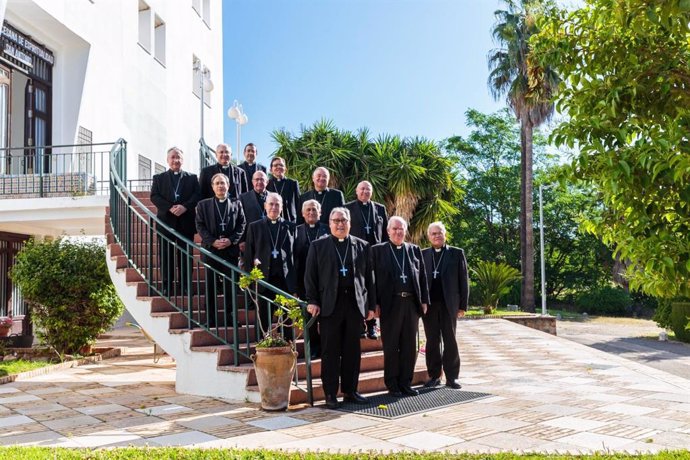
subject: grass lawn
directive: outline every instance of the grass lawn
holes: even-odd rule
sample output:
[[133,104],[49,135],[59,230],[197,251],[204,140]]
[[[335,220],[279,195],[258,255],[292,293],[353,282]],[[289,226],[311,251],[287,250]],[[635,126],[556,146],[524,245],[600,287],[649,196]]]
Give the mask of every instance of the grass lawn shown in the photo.
[[53,363],[41,361],[29,361],[21,359],[10,361],[0,361],[0,377],[16,374],[29,371],[40,368],[52,365]]
[[491,315],[485,315],[482,307],[469,307],[465,315],[466,317],[485,316],[491,317],[492,316],[501,316],[520,315],[524,315],[524,312],[516,311],[511,311],[500,309],[494,309]]
[[672,460],[688,459],[690,455],[688,451],[663,452],[656,454],[607,454],[581,455],[527,454],[502,453],[496,454],[459,454],[437,453],[412,453],[370,454],[364,453],[342,454],[316,453],[292,453],[264,450],[211,449],[161,448],[127,448],[107,450],[100,450],[28,447],[0,448],[0,459],[19,459],[26,460],[49,459],[87,459],[91,460],[110,459],[138,459],[155,460],[162,459],[195,460],[234,459],[238,460],[261,459],[292,460],[302,459],[323,460],[367,459],[372,458],[384,460],[410,460],[415,459],[434,460],[456,459],[483,460],[533,459],[537,460],[556,459],[602,460],[627,459]]

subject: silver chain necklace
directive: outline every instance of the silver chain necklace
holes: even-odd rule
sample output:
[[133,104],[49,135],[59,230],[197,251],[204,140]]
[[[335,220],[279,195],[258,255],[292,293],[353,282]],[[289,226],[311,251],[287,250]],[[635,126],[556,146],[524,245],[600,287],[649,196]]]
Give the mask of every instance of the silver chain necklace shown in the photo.
[[436,279],[439,272],[438,269],[439,268],[445,254],[445,250],[441,249],[441,255],[437,263],[434,256],[435,253],[432,253],[433,273],[432,271],[433,277],[433,279]]
[[398,260],[392,245],[392,243],[389,247],[393,256],[393,257],[401,272],[400,278],[404,284],[407,280],[407,276],[405,274],[405,254],[404,245],[402,246],[403,248],[402,266]]
[[336,243],[334,240],[334,244],[336,252],[340,261],[341,267],[338,271],[342,274],[343,278],[347,276],[348,270],[345,265],[345,261],[346,261],[349,248],[350,245],[346,243],[346,250],[344,256],[341,257],[341,256]]
[[214,202],[216,210],[217,210],[220,221],[221,232],[225,232],[226,222],[227,216],[228,218],[228,213],[229,203],[226,205],[225,210],[223,214],[221,214],[218,203],[219,199],[215,199]]

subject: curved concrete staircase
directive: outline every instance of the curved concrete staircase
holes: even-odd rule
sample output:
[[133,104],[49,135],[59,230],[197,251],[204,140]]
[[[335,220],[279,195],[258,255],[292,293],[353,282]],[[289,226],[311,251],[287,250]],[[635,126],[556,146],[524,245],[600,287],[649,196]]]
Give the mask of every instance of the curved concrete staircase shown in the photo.
[[[243,354],[238,354],[237,366],[233,347],[222,342],[221,337],[232,343],[234,331],[232,327],[216,329],[214,334],[202,328],[190,328],[187,313],[191,311],[193,317],[206,321],[204,309],[199,310],[199,305],[205,305],[204,295],[196,295],[189,297],[178,296],[167,298],[150,294],[149,287],[141,273],[130,264],[129,259],[114,237],[109,215],[105,222],[107,242],[107,261],[111,277],[119,295],[129,312],[146,333],[176,361],[176,390],[183,393],[224,398],[233,400],[259,402],[260,398],[253,365],[245,355],[251,353],[256,342],[255,314],[253,310],[238,310],[237,327],[238,340]],[[359,392],[366,393],[385,391],[383,379],[383,354],[380,340],[361,339],[362,354]],[[308,402],[303,340],[298,340],[297,347],[299,354],[297,363],[298,385],[293,384],[290,399],[291,404]],[[132,253],[129,257],[152,257],[157,265],[157,248],[148,248],[147,228],[132,224]],[[313,400],[321,400],[324,396],[320,381],[321,363],[319,359],[311,361]],[[203,292],[204,276],[202,267],[195,267],[192,277],[199,292]],[[426,377],[422,359],[418,359],[413,384],[422,383]],[[148,192],[132,192],[146,208],[156,210],[150,200]],[[238,287],[236,301],[238,305],[244,305],[244,297]],[[158,269],[150,274],[154,282],[159,280]],[[223,325],[223,313],[219,311],[217,323]],[[195,259],[199,258],[198,248],[195,252]],[[188,304],[191,299],[191,310]]]

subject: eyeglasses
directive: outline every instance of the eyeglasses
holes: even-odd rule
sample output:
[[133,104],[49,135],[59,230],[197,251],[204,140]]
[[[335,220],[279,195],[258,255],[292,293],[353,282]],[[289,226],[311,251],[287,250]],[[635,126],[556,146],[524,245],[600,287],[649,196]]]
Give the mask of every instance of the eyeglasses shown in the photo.
[[340,219],[330,219],[330,221],[336,224],[343,224],[349,222],[349,219],[345,219],[344,218]]

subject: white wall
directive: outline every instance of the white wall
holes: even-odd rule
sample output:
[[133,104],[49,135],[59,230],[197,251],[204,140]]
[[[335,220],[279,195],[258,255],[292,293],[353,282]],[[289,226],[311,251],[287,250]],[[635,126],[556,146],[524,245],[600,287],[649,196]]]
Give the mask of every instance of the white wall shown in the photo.
[[166,24],[165,67],[139,45],[138,0],[104,1],[91,2],[71,0],[7,0],[6,20],[53,51],[55,55],[53,83],[53,144],[75,144],[78,127],[82,126],[92,131],[94,142],[109,142],[123,136],[128,142],[130,156],[128,164],[129,179],[137,176],[136,154],[140,154],[165,165],[165,152],[169,146],[177,145],[186,152],[186,170],[198,172],[198,141],[200,134],[200,101],[192,92],[192,56],[196,55],[211,70],[215,88],[210,97],[211,105],[205,112],[205,138],[210,145],[222,140],[223,109],[222,60],[222,0],[211,0],[211,29],[192,7],[192,0],[147,0],[154,16],[159,16]]

